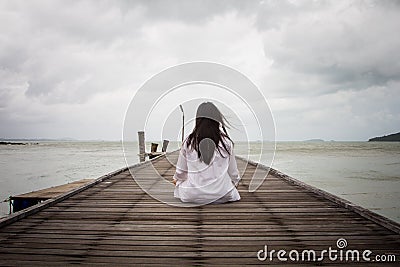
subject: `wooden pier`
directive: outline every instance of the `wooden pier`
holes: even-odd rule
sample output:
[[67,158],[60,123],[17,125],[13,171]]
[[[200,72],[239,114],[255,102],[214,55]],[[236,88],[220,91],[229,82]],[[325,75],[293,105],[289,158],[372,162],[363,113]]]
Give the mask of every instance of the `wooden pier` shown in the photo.
[[[73,264],[119,266],[129,265],[174,266],[234,266],[302,263],[306,265],[357,265],[361,263],[337,260],[332,262],[327,255],[322,262],[283,262],[278,260],[275,254],[272,262],[258,260],[257,253],[267,245],[269,250],[312,250],[319,251],[330,248],[337,249],[336,242],[340,237],[347,240],[347,250],[372,250],[371,259],[377,254],[395,255],[397,260],[383,265],[398,265],[400,253],[400,229],[399,224],[318,189],[304,184],[275,170],[271,171],[268,177],[257,191],[251,193],[246,189],[256,166],[238,158],[238,166],[244,177],[238,188],[242,198],[239,202],[195,207],[173,207],[155,200],[141,190],[126,169],[119,170],[73,190],[12,215],[0,221],[0,266],[47,266]],[[163,155],[152,160],[130,167],[146,169],[152,163],[164,178],[171,181],[175,170],[172,164]],[[362,263],[367,266],[381,266],[377,262]],[[177,156],[176,151],[168,157],[176,162]]]

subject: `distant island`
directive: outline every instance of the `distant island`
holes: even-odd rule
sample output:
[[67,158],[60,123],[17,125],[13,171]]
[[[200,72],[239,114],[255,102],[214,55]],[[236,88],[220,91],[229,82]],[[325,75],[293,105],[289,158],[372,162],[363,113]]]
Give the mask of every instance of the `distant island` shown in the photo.
[[305,140],[305,142],[324,142],[324,140],[322,139],[308,139],[310,140]]
[[10,142],[0,141],[0,145],[27,145],[27,143],[15,142]]
[[368,140],[368,142],[383,141],[388,142],[386,141],[395,142],[399,142],[400,140],[400,132],[398,133],[396,133],[379,137],[375,137]]
[[37,145],[40,143],[34,142],[12,142],[4,141],[0,141],[0,145]]
[[29,142],[50,141],[78,141],[77,139],[66,137],[62,138],[58,138],[54,139],[48,138],[0,138],[0,141],[3,142]]

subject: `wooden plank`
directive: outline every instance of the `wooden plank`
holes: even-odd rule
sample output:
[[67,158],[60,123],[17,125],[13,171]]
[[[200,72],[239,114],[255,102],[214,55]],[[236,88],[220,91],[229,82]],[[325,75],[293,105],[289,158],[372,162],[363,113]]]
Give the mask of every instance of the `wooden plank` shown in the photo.
[[[132,168],[142,168],[149,164],[152,162],[157,162],[163,155],[155,158],[150,162],[146,162],[135,164],[131,166],[123,168],[102,176],[86,184],[75,189],[58,196],[58,197],[45,201],[39,204],[26,209],[22,210],[11,215],[0,219],[0,228],[17,221],[30,215],[35,214],[40,211],[46,208],[62,201],[70,197],[101,183],[122,173],[127,171]],[[122,177],[128,177],[126,175]]]
[[60,195],[75,189],[84,185],[94,180],[92,179],[81,179],[83,180],[76,181],[66,184],[52,187],[27,193],[14,196],[11,197],[11,200],[18,199],[26,199],[30,198],[39,199],[46,199],[54,198]]
[[[247,160],[248,163],[254,166],[257,166],[261,168],[268,169],[270,173],[276,177],[281,178],[291,184],[298,186],[302,188],[306,191],[311,192],[340,205],[340,206],[344,207],[349,210],[353,211],[364,217],[377,223],[399,234],[400,234],[400,224],[381,215],[359,206],[352,203],[351,202],[337,196],[325,191],[307,184],[275,169],[267,167],[261,164]],[[246,161],[246,159],[239,157],[238,158],[243,161]]]

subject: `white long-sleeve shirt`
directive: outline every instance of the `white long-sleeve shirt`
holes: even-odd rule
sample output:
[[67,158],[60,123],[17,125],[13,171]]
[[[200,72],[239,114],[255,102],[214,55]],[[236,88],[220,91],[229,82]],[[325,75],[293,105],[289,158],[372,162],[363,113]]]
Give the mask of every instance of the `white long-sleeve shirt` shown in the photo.
[[174,197],[178,198],[183,202],[190,202],[202,204],[215,203],[220,203],[240,200],[240,196],[238,191],[235,186],[240,180],[239,172],[237,166],[236,160],[233,151],[233,145],[229,140],[225,139],[224,141],[230,153],[229,155],[220,145],[221,155],[216,149],[212,160],[209,165],[203,162],[198,158],[197,151],[188,147],[186,142],[182,145],[176,167],[176,171],[174,177],[176,181],[176,186],[174,192]]

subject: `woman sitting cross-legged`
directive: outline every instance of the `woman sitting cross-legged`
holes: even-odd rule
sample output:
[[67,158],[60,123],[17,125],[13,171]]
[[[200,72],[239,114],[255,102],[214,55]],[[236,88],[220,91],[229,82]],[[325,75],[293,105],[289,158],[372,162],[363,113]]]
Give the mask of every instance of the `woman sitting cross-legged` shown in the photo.
[[176,171],[173,178],[175,184],[174,197],[178,198],[183,202],[189,202],[201,204],[218,203],[241,200],[237,188],[240,178],[233,150],[233,143],[228,134],[226,128],[226,119],[212,102],[204,102],[198,108],[196,116],[195,128],[182,145],[176,167]]

